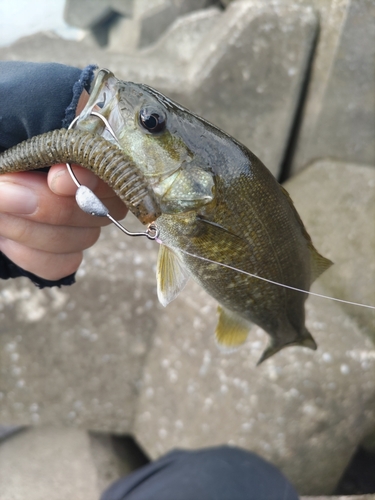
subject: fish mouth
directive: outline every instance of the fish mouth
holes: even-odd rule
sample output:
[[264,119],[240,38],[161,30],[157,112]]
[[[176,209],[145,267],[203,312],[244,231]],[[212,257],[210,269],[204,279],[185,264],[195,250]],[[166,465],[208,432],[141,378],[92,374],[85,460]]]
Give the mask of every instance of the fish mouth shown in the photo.
[[94,111],[102,115],[110,124],[112,129],[117,137],[123,126],[124,122],[119,111],[119,105],[118,86],[119,80],[114,76],[112,72],[106,69],[101,69],[96,76],[89,98],[84,108],[79,115],[77,122],[77,128],[96,134],[100,135],[111,142],[119,144],[109,131],[105,127],[103,121],[99,118],[91,114]]

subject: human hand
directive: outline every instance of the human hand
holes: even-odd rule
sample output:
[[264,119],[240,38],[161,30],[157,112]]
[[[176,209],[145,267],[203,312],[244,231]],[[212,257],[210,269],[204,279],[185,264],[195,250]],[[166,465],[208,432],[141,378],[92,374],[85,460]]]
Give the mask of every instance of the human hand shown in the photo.
[[[100,235],[100,228],[111,223],[107,218],[90,216],[81,211],[76,202],[74,196],[77,189],[64,164],[52,166],[47,174],[42,172],[26,172],[0,175],[0,251],[21,268],[46,280],[56,281],[72,274],[77,270],[82,260],[84,250],[93,245]],[[126,215],[127,210],[124,204],[107,185],[91,172],[78,166],[74,166],[74,173],[82,184],[93,190],[98,197],[102,199],[113,217],[120,220]],[[76,110],[76,114],[80,113],[89,98],[87,91],[82,91]]]
[[[47,174],[42,172],[26,172],[1,175],[0,180],[0,250],[12,261],[20,267],[44,279],[53,281],[58,280],[75,272],[81,263],[83,251],[94,244],[100,235],[100,228],[111,223],[107,218],[91,216],[81,211],[76,203],[74,195],[77,189],[70,177],[65,165],[53,165]],[[123,203],[108,186],[91,172],[75,165],[74,172],[81,183],[93,190],[108,208],[112,216],[120,220],[126,215],[127,209]]]

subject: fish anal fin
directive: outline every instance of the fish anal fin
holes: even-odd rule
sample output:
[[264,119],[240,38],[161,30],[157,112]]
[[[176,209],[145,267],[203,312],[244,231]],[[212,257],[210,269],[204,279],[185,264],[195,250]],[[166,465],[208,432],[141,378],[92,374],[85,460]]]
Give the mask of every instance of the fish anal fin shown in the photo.
[[172,300],[176,298],[187,282],[189,277],[189,272],[183,264],[180,258],[171,250],[166,245],[161,245],[159,250],[157,264],[157,270],[156,274],[157,278],[157,293],[160,303],[164,306],[168,305]]
[[313,350],[317,350],[317,344],[308,330],[304,328],[301,336],[300,334],[297,339],[289,342],[283,342],[273,337],[271,341],[265,350],[257,363],[257,367],[266,360],[278,352],[285,347],[294,346],[299,346],[306,347]]
[[218,306],[218,310],[219,318],[215,333],[216,341],[220,349],[228,352],[235,350],[246,341],[250,328],[250,323],[237,314],[230,311],[223,307]]

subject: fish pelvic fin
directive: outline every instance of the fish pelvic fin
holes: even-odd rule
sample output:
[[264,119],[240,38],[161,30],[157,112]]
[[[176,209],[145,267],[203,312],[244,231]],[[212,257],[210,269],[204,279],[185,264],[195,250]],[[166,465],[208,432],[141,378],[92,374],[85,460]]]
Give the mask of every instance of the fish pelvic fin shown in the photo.
[[215,333],[216,342],[221,351],[230,352],[234,351],[246,341],[250,328],[249,322],[242,318],[237,314],[221,306],[218,306],[218,310],[219,318]]
[[160,245],[158,256],[156,278],[157,276],[157,293],[160,303],[164,306],[168,305],[172,300],[176,298],[187,282],[189,277],[189,273],[180,258],[174,252],[164,245]]
[[289,342],[282,342],[281,340],[273,338],[270,343],[265,350],[257,363],[257,367],[266,360],[278,352],[285,347],[292,346],[300,346],[309,348],[313,350],[317,350],[317,345],[314,339],[308,330],[304,326],[303,330],[302,335],[299,335],[297,339],[293,341]]

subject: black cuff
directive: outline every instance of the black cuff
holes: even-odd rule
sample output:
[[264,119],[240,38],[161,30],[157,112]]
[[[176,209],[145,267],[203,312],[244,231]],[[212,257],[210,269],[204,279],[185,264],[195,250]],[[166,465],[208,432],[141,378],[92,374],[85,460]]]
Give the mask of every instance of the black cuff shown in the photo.
[[4,254],[0,251],[0,279],[5,279],[21,277],[26,277],[30,279],[37,287],[41,289],[47,287],[51,287],[55,286],[60,287],[64,285],[72,285],[75,281],[75,273],[71,274],[71,275],[56,281],[46,280],[37,276],[30,272],[24,270],[15,264]]
[[94,70],[97,69],[97,65],[90,65],[85,68],[82,71],[79,78],[75,83],[72,90],[73,94],[73,97],[71,102],[65,111],[65,116],[62,122],[62,127],[67,128],[75,117],[76,110],[80,95],[82,94],[83,90],[89,91],[93,78],[94,74]]
[[42,133],[68,126],[75,116],[75,111],[78,101],[83,89],[89,90],[96,66],[91,65],[82,70],[74,67],[53,63],[38,63],[11,61],[0,61],[0,151],[3,151],[25,140]]

